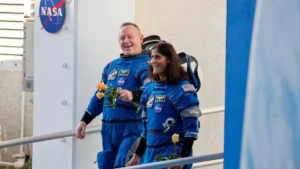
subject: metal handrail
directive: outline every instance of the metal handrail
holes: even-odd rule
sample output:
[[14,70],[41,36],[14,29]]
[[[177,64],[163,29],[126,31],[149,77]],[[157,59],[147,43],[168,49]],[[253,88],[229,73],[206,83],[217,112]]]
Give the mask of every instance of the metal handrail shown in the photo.
[[[165,161],[152,163],[140,165],[138,165],[130,167],[123,167],[123,169],[125,168],[128,169],[154,169],[165,168],[165,167],[181,165],[194,163],[208,161],[220,159],[223,159],[223,153],[217,153],[219,154],[215,154],[200,156],[189,157],[178,159]],[[120,169],[122,169],[121,167]]]
[[210,166],[222,164],[224,163],[224,159],[219,159],[217,160],[207,161],[200,163],[198,163],[194,164],[192,168],[195,169],[196,168],[200,168]]
[[0,161],[0,166],[9,166],[14,167],[15,166],[14,163],[6,162],[4,162]]
[[[68,131],[60,132],[38,136],[29,137],[25,138],[12,140],[1,142],[0,143],[0,148],[2,148],[20,145],[38,142],[56,139],[65,137],[76,136],[76,131],[74,130],[70,130]],[[208,114],[222,112],[224,111],[224,107],[217,107],[215,108],[211,108],[203,110],[202,113],[203,115]],[[101,130],[101,125],[94,125],[96,126],[88,127],[85,133],[87,134],[90,133],[100,132]]]
[[202,112],[203,115],[211,114],[216,113],[224,112],[225,111],[225,107],[224,106],[220,106],[218,107],[208,108],[203,111]]
[[[0,148],[2,148],[14,146],[25,144],[33,143],[38,142],[50,140],[66,137],[72,136],[76,136],[76,134],[75,130],[70,130],[68,131],[60,132],[49,134],[47,134],[39,136],[29,137],[21,139],[10,140],[8,141],[0,142]],[[101,131],[101,126],[99,125],[91,127],[90,127],[86,129],[85,133],[87,134],[89,133],[93,133]]]

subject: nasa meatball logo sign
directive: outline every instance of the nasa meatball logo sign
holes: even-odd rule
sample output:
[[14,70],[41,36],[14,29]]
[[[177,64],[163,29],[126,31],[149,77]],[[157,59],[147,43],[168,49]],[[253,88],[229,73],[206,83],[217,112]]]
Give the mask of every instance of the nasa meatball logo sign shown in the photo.
[[40,4],[39,13],[40,20],[42,24],[43,25],[41,29],[45,29],[47,32],[51,33],[55,33],[59,30],[60,30],[63,24],[65,17],[65,8],[64,4],[65,0],[41,0]]

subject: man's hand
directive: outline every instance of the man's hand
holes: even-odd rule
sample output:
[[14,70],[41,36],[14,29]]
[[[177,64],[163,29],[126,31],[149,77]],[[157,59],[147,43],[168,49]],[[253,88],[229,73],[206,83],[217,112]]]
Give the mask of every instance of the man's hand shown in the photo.
[[118,92],[120,96],[119,95],[119,99],[120,99],[124,102],[130,102],[134,99],[133,98],[132,92],[128,91],[129,90],[124,90],[121,88],[118,89],[119,92]]
[[172,166],[167,169],[181,169],[185,166],[183,165],[179,165],[181,166]]
[[86,125],[86,123],[82,121],[78,124],[76,131],[76,134],[77,138],[82,139],[84,139],[85,135]]
[[126,167],[137,165],[139,164],[140,156],[136,154],[134,154],[132,158],[126,165]]

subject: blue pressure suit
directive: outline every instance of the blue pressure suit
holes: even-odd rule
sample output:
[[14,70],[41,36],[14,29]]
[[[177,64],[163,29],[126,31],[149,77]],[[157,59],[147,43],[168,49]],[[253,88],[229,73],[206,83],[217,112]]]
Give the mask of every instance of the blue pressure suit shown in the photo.
[[[142,133],[143,125],[141,115],[142,110],[137,112],[137,108],[132,103],[124,102],[118,98],[116,102],[117,107],[113,108],[109,101],[105,98],[100,99],[96,96],[98,89],[91,99],[86,111],[92,116],[94,117],[98,116],[103,111],[102,130],[101,132],[103,141],[103,151],[98,153],[97,160],[99,169],[111,169],[126,166],[126,163],[130,160],[138,145],[141,131]],[[118,87],[131,91],[139,89],[142,86],[150,82],[148,70],[149,66],[150,55],[146,53],[143,53],[138,55],[125,57],[121,55],[121,57],[108,64],[104,69],[102,75],[102,80],[107,86]]]
[[[199,101],[194,86],[187,81],[183,81],[176,85],[169,86],[164,82],[153,82],[146,88],[141,98],[141,102],[144,107],[144,110],[142,115],[144,123],[144,128],[142,133],[142,137],[146,138],[146,151],[144,155],[144,163],[149,163],[156,162],[155,157],[157,154],[161,154],[168,158],[168,154],[174,152],[174,146],[172,143],[172,135],[175,133],[179,134],[181,140],[177,144],[178,147],[177,152],[179,156],[181,154],[184,138],[191,137],[197,139],[200,123],[198,119],[201,115],[201,112],[199,108]],[[185,168],[191,168],[193,165],[185,165]],[[192,152],[191,150],[190,156],[192,156]]]

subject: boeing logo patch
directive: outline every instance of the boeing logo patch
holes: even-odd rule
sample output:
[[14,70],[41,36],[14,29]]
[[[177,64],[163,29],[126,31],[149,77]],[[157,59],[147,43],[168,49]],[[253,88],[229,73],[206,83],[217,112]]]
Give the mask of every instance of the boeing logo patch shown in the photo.
[[119,72],[118,76],[128,76],[130,71],[131,70],[127,70],[121,69]]
[[166,95],[157,95],[155,99],[155,102],[165,102]]

